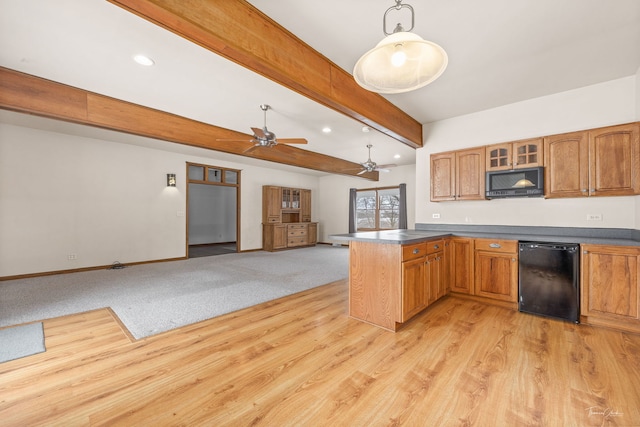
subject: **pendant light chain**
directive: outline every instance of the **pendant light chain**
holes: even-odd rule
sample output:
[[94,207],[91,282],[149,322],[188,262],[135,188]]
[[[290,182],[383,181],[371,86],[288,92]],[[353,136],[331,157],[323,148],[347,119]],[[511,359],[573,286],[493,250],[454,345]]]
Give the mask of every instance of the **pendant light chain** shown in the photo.
[[[396,5],[388,8],[385,12],[383,16],[383,31],[386,36],[390,35],[397,32],[404,31],[412,31],[414,27],[415,23],[415,13],[413,7],[407,4],[401,4],[402,0],[396,0]],[[407,30],[404,29],[400,23],[397,24],[392,33],[388,33],[386,30],[386,21],[387,15],[390,11],[394,10],[399,11],[404,8],[410,10],[411,14],[411,27]]]

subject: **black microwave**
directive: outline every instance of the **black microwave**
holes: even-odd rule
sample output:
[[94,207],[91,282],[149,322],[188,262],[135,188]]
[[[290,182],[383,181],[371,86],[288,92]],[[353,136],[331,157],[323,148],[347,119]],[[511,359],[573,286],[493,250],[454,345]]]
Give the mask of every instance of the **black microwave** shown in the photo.
[[485,193],[486,199],[518,197],[540,197],[544,196],[544,167],[536,167],[534,168],[518,169],[486,172],[486,179]]

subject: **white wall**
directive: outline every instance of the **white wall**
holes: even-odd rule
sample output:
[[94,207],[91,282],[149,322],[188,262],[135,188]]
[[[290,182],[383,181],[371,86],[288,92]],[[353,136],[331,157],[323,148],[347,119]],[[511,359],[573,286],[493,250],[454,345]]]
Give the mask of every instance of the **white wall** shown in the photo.
[[636,102],[635,106],[636,120],[640,122],[640,68],[639,68],[635,76],[635,98]]
[[189,183],[188,216],[188,241],[189,245],[217,243],[236,242],[237,225],[236,220],[237,188],[228,186]]
[[[635,109],[636,121],[640,121],[640,68],[636,71],[635,80],[635,96],[636,104]],[[640,230],[640,196],[637,196],[636,199],[636,207],[635,205],[636,215],[635,228]]]
[[326,242],[332,242],[328,236],[332,234],[341,234],[348,233],[348,223],[349,213],[348,209],[349,189],[354,188],[361,189],[396,186],[402,183],[407,183],[407,219],[409,228],[414,228],[415,222],[415,165],[392,167],[387,173],[379,172],[379,181],[371,181],[360,178],[334,175],[319,178],[319,210],[317,218],[320,222],[319,241]]
[[[425,126],[425,147],[418,150],[416,165],[416,223],[426,223],[510,225],[565,226],[607,228],[638,228],[638,197],[612,197],[573,199],[517,199],[463,202],[459,201],[433,203],[429,201],[430,181],[429,155],[433,153],[522,139],[636,121],[636,75],[596,85],[504,106],[497,108],[433,123]],[[603,214],[603,220],[595,222],[586,220],[587,214]],[[432,219],[432,213],[440,213],[440,219]]]
[[[312,207],[317,208],[318,177],[215,159],[216,152],[194,149],[195,156],[118,142],[0,123],[0,277],[105,265],[118,261],[126,263],[184,257],[186,252],[186,161],[241,170],[241,251],[262,248],[261,212],[262,206],[261,187],[265,184],[295,186],[312,190]],[[178,187],[166,188],[166,173],[176,173]],[[172,144],[149,140],[152,146],[164,147]],[[77,260],[68,260],[68,254],[77,254]],[[207,157],[196,155],[205,152]]]

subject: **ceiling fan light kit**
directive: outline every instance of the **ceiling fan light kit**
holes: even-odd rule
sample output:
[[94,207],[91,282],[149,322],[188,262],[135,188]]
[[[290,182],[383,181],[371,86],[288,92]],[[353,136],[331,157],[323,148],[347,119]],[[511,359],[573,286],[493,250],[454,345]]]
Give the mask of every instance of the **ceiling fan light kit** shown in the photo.
[[[444,71],[448,63],[448,56],[442,47],[435,43],[424,40],[419,36],[410,32],[414,26],[414,10],[409,4],[401,4],[402,0],[396,0],[396,5],[389,8],[385,13],[383,19],[383,30],[386,37],[359,59],[354,68],[353,75],[356,82],[362,87],[373,92],[388,94],[408,92],[422,87],[436,80]],[[399,11],[405,8],[411,12],[411,27],[406,32],[399,22],[392,33],[388,33],[386,29],[386,19],[389,12],[394,10]]]

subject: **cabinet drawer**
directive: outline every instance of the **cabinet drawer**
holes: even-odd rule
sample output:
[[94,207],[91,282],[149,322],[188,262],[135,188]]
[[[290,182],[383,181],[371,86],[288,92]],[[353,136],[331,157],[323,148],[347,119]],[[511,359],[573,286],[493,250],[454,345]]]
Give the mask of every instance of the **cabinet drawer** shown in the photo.
[[518,250],[518,242],[514,240],[485,239],[475,239],[475,249],[477,250],[497,252],[504,253],[512,253],[517,254]]
[[287,246],[291,247],[296,246],[307,245],[308,243],[306,236],[301,236],[303,237],[289,237]]
[[425,256],[427,253],[427,243],[417,243],[419,244],[405,245],[402,246],[402,261],[407,261],[419,258]]
[[307,234],[307,230],[289,230],[287,234],[289,237],[306,236]]
[[426,253],[428,254],[432,254],[443,250],[444,248],[444,241],[442,240],[434,240],[436,241],[432,241],[426,242]]
[[287,227],[289,231],[296,230],[305,230],[308,226],[305,224],[288,224]]

